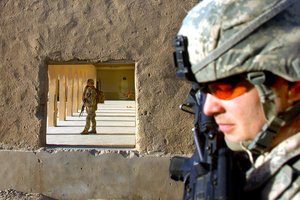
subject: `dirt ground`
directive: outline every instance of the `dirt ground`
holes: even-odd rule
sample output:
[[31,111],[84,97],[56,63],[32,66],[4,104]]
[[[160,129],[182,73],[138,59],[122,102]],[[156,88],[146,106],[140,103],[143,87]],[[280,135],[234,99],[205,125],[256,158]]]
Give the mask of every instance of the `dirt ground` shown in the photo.
[[21,192],[11,189],[8,190],[0,191],[0,200],[56,200],[54,199],[40,194],[34,193],[27,193]]

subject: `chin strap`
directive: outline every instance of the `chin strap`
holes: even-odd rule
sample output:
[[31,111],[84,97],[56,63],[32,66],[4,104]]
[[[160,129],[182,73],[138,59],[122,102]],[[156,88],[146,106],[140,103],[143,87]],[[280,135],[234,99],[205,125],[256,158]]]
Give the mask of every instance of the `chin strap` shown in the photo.
[[280,128],[281,128],[294,118],[300,113],[300,101],[294,106],[290,108],[279,116],[276,112],[276,108],[274,100],[275,100],[275,95],[272,89],[264,84],[266,78],[264,72],[252,72],[247,74],[247,79],[253,84],[254,84],[258,91],[263,107],[265,115],[267,119],[267,123],[263,126],[261,132],[257,135],[255,139],[249,143],[246,147],[254,153],[262,154],[271,145],[273,140],[276,136]]
[[271,144],[272,142],[279,130],[281,128],[294,118],[298,116],[299,116],[300,110],[300,102],[297,103],[297,104],[289,109],[281,115],[277,116],[274,116],[268,123],[263,126],[262,130],[250,144],[249,143],[248,149],[256,153],[262,154]]

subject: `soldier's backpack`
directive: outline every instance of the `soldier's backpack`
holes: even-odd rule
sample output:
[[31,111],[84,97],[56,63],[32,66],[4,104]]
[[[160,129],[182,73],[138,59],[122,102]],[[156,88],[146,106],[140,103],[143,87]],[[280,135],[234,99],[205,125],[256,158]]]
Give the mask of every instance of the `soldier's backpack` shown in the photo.
[[97,97],[97,103],[104,103],[105,97],[104,93],[101,89],[102,84],[100,79],[99,84],[100,85],[96,84],[98,85],[100,89],[98,89],[98,87],[96,89],[97,94],[96,99]]
[[97,94],[96,99],[97,97],[97,103],[104,103],[105,97],[104,93],[103,92],[103,91],[96,89]]

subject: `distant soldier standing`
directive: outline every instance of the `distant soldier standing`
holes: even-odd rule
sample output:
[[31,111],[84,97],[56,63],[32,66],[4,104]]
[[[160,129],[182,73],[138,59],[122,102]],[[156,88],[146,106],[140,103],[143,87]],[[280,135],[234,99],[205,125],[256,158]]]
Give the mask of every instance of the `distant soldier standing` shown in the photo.
[[[97,91],[94,85],[94,80],[92,79],[88,79],[87,84],[87,85],[84,90],[82,98],[84,105],[86,108],[87,115],[86,120],[86,124],[84,130],[80,133],[83,134],[96,134],[96,121],[95,116],[96,118],[97,102]],[[91,131],[89,131],[91,122],[92,123],[92,127]]]

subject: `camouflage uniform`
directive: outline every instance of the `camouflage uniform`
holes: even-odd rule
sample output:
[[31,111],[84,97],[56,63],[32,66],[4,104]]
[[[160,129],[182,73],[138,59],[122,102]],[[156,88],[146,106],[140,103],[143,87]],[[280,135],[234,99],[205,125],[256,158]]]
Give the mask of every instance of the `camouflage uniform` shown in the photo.
[[[209,0],[205,0],[192,9],[184,20],[178,35],[184,35],[188,36],[189,43],[188,48],[190,62],[192,66],[192,70],[196,78],[197,82],[201,83],[218,80],[227,77],[244,72],[266,70],[283,77],[287,80],[292,81],[300,81],[300,60],[299,56],[300,52],[300,2],[293,5],[279,15],[270,20],[268,23],[264,24],[243,40],[213,61],[204,66],[201,65],[203,60],[207,58],[213,50],[221,46],[237,33],[248,26],[263,12],[269,9],[283,0],[217,0],[213,1]],[[279,65],[284,67],[277,67]]]
[[87,133],[90,128],[90,124],[92,123],[92,131],[91,129],[90,133],[96,133],[96,121],[95,116],[96,118],[97,102],[97,92],[95,87],[93,86],[86,86],[86,87],[83,94],[84,101],[84,105],[86,106],[87,117],[86,118],[86,124],[83,133]]
[[[196,81],[200,84],[218,80],[240,74],[246,74],[252,72],[270,72],[291,82],[300,82],[300,1],[292,0],[204,0],[193,8],[188,14],[184,20],[178,34],[188,37],[188,52],[191,71]],[[249,192],[248,199],[255,199],[255,197],[263,199],[300,199],[299,157],[300,153],[300,133],[296,134],[284,141],[270,152],[263,155],[256,161],[257,167],[248,172],[247,182],[245,191]],[[274,93],[270,95],[262,92],[265,88],[263,82],[255,85],[259,93],[266,117],[268,122],[272,122],[273,117],[278,115],[274,109]],[[277,13],[276,14],[276,10],[281,10]]]
[[247,184],[245,190],[249,199],[285,199],[290,200],[295,199],[300,199],[300,193],[299,189],[300,183],[300,147],[300,132],[284,141],[273,149],[270,153],[267,153],[258,157],[255,163],[255,168],[248,171],[247,180]]

